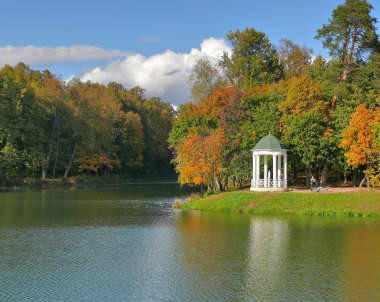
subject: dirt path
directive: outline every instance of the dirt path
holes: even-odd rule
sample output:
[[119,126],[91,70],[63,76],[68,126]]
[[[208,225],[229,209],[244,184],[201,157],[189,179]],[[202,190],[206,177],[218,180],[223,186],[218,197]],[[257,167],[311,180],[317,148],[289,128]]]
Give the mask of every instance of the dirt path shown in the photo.
[[302,188],[290,188],[291,192],[311,194],[313,194],[320,193],[318,194],[335,193],[353,193],[358,192],[363,193],[368,192],[375,193],[379,193],[380,195],[380,189],[376,189],[370,188],[372,189],[353,187],[327,187],[327,189],[325,188],[321,189],[318,193],[316,190],[311,191],[310,189]]

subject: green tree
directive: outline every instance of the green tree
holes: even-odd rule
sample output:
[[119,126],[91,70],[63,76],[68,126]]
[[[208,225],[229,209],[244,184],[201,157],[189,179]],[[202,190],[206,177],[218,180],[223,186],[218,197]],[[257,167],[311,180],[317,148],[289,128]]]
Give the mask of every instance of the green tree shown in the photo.
[[[333,12],[328,24],[323,25],[323,27],[317,31],[316,39],[321,39],[325,48],[329,49],[331,57],[339,61],[341,71],[337,79],[338,83],[335,88],[333,97],[329,106],[328,127],[333,127],[335,111],[338,103],[342,98],[342,94],[346,89],[346,83],[353,71],[358,70],[363,63],[367,61],[368,58],[374,51],[379,50],[379,42],[375,27],[376,19],[371,16],[372,6],[367,0],[346,0],[344,4],[338,6]],[[342,117],[342,114],[337,115]]]
[[153,97],[152,98],[144,100],[142,106],[142,120],[144,127],[145,146],[144,153],[144,171],[146,175],[152,175],[169,174],[172,169],[170,162],[172,158],[172,155],[169,149],[169,143],[168,141],[170,130],[171,132],[174,113],[173,107],[168,103],[161,101],[159,98]]
[[25,64],[20,63],[13,68],[9,66],[5,66],[1,71],[0,76],[0,131],[1,135],[0,148],[5,148],[3,155],[3,160],[10,159],[12,164],[8,166],[19,173],[24,173],[32,172],[32,174],[41,167],[44,155],[44,143],[47,137],[46,130],[48,115],[41,103],[37,101],[34,90],[29,86],[33,73]]
[[322,39],[324,47],[330,50],[330,55],[334,58],[338,58],[343,68],[343,72],[341,76],[341,81],[346,81],[349,75],[357,66],[356,64],[366,61],[366,56],[374,50],[378,49],[379,43],[375,25],[376,19],[370,15],[373,7],[367,0],[346,0],[344,4],[340,5],[332,11],[332,16],[328,24],[323,25],[317,32],[316,39]]
[[310,111],[302,114],[291,116],[286,122],[286,129],[284,132],[283,140],[289,147],[297,158],[298,158],[305,168],[307,176],[307,182],[313,172],[314,172],[319,174],[326,161],[330,158],[326,157],[331,153],[328,149],[330,145],[330,136],[324,134],[326,127],[326,117],[315,111]]
[[194,101],[198,102],[202,100],[208,96],[214,88],[220,85],[223,85],[224,81],[222,76],[219,71],[215,63],[214,64],[210,58],[202,58],[197,60],[195,65],[193,67],[190,75],[188,81],[190,85],[191,89],[191,96]]
[[247,28],[243,31],[231,31],[226,35],[232,46],[232,55],[230,59],[227,55],[223,56],[221,64],[228,72],[234,76],[234,82],[240,86],[245,87],[251,86],[259,83],[272,82],[279,80],[283,75],[283,69],[281,63],[280,65],[278,54],[275,47],[270,42],[267,36],[263,33],[251,28]]
[[304,71],[306,66],[311,65],[311,58],[312,50],[306,46],[302,46],[298,45],[291,41],[287,39],[282,39],[280,42],[279,51],[278,49],[280,62],[283,64],[286,77],[297,76],[301,75]]

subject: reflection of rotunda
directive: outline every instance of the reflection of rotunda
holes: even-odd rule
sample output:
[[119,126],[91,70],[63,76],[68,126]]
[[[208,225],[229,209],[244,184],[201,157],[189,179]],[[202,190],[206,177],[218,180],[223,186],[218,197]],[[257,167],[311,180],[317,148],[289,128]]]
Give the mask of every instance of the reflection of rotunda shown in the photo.
[[249,248],[247,257],[246,278],[246,292],[254,294],[254,301],[290,301],[293,299],[286,299],[286,294],[290,292],[286,285],[289,274],[289,229],[288,222],[282,219],[262,218],[253,217],[251,220],[249,243]]
[[[250,191],[287,191],[287,151],[276,137],[269,134],[260,140],[252,151],[253,151],[253,170]],[[272,171],[268,165],[268,155],[272,162]],[[264,160],[262,170],[260,163],[262,157]]]

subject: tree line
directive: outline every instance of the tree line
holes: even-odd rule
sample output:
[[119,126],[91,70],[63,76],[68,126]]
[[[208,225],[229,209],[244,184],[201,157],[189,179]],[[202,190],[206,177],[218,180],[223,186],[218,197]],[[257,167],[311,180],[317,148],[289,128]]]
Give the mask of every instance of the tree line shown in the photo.
[[266,34],[251,28],[228,32],[227,38],[232,48],[232,54],[225,53],[218,61],[205,58],[198,60],[189,78],[193,101],[182,105],[176,117],[169,138],[170,145],[174,152],[174,162],[181,184],[207,185],[210,190],[224,190],[229,182],[239,187],[251,178],[251,150],[260,139],[270,133],[280,138],[289,150],[290,181],[294,183],[298,175],[302,175],[308,181],[313,174],[325,182],[333,175],[347,182],[349,177],[355,186],[367,181],[367,185],[380,186],[380,45],[376,30],[376,19],[371,15],[373,7],[366,0],[346,0],[344,4],[336,7],[327,23],[317,30],[315,38],[322,41],[324,46],[329,52],[329,57],[313,56],[313,51],[306,46],[297,44],[284,38],[278,47],[272,44]]
[[14,67],[6,65],[0,71],[0,181],[4,183],[28,177],[39,178],[67,178],[74,175],[118,175],[124,177],[145,177],[172,173],[171,154],[168,148],[168,135],[171,129],[174,111],[171,105],[154,97],[147,99],[144,95],[144,90],[138,87],[127,89],[122,84],[112,83],[105,85],[73,79],[67,84],[47,70],[41,71],[33,70],[21,63]]

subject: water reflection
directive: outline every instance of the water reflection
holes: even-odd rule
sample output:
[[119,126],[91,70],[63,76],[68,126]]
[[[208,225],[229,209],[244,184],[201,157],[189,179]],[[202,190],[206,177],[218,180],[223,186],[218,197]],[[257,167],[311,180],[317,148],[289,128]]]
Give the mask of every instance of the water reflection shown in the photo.
[[361,225],[349,231],[347,235],[346,252],[346,261],[345,288],[346,296],[348,301],[380,301],[380,243],[379,239],[380,233],[380,226],[374,228],[373,226]]
[[176,185],[155,185],[149,186],[137,185],[111,188],[58,190],[47,190],[0,194],[0,227],[11,227],[52,226],[63,225],[78,226],[140,224],[150,224],[154,225],[170,218],[170,206],[175,196],[181,196],[189,191]]
[[184,275],[182,277],[187,285],[189,298],[185,301],[243,301],[245,296],[242,286],[244,282],[244,276],[243,272],[245,267],[247,240],[249,230],[248,225],[250,220],[250,216],[239,214],[221,214],[198,212],[181,213],[181,217],[178,220],[179,242],[179,248]]
[[241,215],[229,215],[189,212],[178,217],[179,247],[184,274],[182,277],[193,291],[189,293],[192,300],[243,301],[380,301],[380,246],[377,239],[380,233],[380,222],[376,220],[369,221],[367,226],[357,219],[298,217],[264,218]]
[[273,219],[269,219],[251,218],[249,237],[249,245],[247,255],[246,284],[247,291],[258,298],[268,300],[273,300],[279,292],[283,291],[284,281],[284,273],[287,269],[288,235],[289,231],[287,222],[283,220]]
[[380,219],[348,219],[309,217],[253,217],[249,215],[174,211],[169,207],[174,198],[183,194],[178,187],[154,187],[138,186],[127,188],[43,191],[39,192],[22,192],[15,194],[0,194],[0,301],[76,301],[80,300],[95,301],[380,301]]

